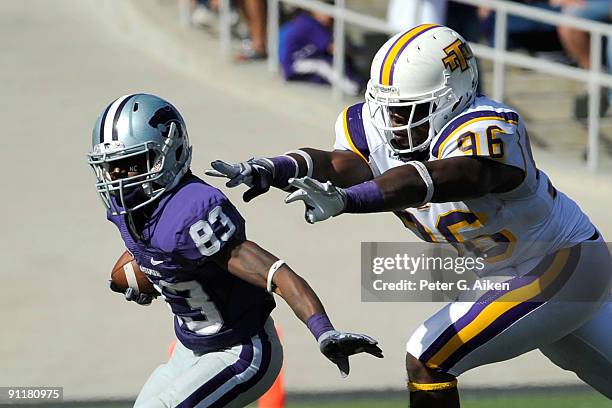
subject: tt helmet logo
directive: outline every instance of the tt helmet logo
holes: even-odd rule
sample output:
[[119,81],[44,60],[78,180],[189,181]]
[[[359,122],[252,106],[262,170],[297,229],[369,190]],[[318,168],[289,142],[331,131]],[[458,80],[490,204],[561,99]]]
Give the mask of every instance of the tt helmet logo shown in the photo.
[[466,43],[459,39],[458,39],[452,43],[444,49],[446,56],[442,60],[445,66],[452,72],[459,68],[463,71],[468,70],[468,62],[473,56],[472,52]]

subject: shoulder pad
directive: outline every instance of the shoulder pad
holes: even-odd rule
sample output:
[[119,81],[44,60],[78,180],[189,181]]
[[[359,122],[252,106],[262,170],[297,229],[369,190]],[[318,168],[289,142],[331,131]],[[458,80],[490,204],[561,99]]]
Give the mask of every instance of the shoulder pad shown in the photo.
[[462,114],[454,119],[441,130],[432,147],[431,152],[432,156],[438,158],[442,157],[446,146],[451,140],[455,140],[463,134],[468,132],[485,133],[488,127],[498,125],[504,128],[517,125],[519,120],[519,116],[516,112],[510,111],[478,110]]
[[363,158],[367,163],[370,154],[370,150],[367,141],[366,133],[363,121],[363,110],[364,102],[347,107],[341,114],[338,121],[341,123],[341,129],[337,129],[338,133],[342,132],[341,135],[337,135],[337,138],[341,136],[346,140],[349,148]]

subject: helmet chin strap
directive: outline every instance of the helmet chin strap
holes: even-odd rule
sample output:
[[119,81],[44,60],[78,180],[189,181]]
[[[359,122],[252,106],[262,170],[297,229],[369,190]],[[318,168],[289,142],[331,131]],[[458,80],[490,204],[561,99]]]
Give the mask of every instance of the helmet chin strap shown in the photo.
[[184,163],[176,174],[176,175],[173,180],[169,183],[168,184],[165,191],[169,191],[173,189],[179,183],[182,178],[188,171],[190,167],[191,159],[192,155],[191,153],[192,149],[192,145],[188,147],[184,147],[189,150],[187,154],[188,154],[186,161]]
[[385,145],[390,157],[393,157],[403,161],[412,160],[425,161],[428,157],[429,153],[429,149],[430,143],[426,143],[419,150],[407,151],[401,151],[405,150],[396,145],[396,141],[392,139],[388,141]]
[[126,213],[126,218],[128,222],[128,227],[130,231],[136,240],[139,241],[142,237],[139,230],[136,225],[134,218],[134,214],[131,212]]
[[414,161],[426,162],[429,158],[429,149],[425,149],[420,151],[416,151],[411,153],[397,155],[397,158],[401,161],[405,162]]
[[167,138],[165,140],[164,145],[162,148],[162,155],[166,155],[171,147],[173,145],[176,134],[176,126],[175,122],[171,122],[170,125]]
[[142,187],[145,194],[149,197],[153,196],[153,187],[151,182],[147,182],[149,183],[143,183]]

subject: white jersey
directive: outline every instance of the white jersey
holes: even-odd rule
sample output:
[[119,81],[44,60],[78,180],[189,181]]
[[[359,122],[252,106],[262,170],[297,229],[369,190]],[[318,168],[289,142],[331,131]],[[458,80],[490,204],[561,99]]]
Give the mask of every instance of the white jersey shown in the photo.
[[[430,203],[418,208],[407,208],[396,213],[405,225],[424,241],[462,243],[461,247],[484,255],[493,269],[515,265],[543,253],[549,253],[588,239],[596,232],[590,221],[576,203],[555,188],[545,173],[537,169],[532,156],[526,128],[518,113],[507,106],[483,96],[478,96],[469,108],[449,122],[436,134],[431,143],[429,161],[439,160],[461,156],[480,156],[508,165],[520,168],[526,175],[524,181],[514,190],[501,194],[488,194],[482,197],[463,201],[440,203]],[[366,104],[360,103],[349,107],[340,114],[335,126],[336,138],[334,149],[354,151],[367,162],[376,177],[388,170],[405,164],[387,148],[378,131],[370,121]]]

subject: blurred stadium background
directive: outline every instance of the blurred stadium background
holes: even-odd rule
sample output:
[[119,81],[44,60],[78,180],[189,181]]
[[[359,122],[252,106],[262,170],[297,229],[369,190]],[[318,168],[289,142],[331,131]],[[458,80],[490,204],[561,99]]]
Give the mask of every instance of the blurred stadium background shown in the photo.
[[[3,290],[0,299],[0,386],[63,386],[66,401],[131,401],[151,371],[166,358],[165,349],[173,337],[171,317],[161,301],[145,309],[127,303],[107,289],[108,273],[123,249],[117,231],[105,220],[84,155],[89,148],[91,129],[97,115],[107,102],[122,94],[141,91],[157,94],[170,100],[184,113],[194,148],[193,171],[200,176],[214,158],[233,160],[275,153],[302,146],[332,147],[334,118],[353,98],[335,99],[328,88],[299,83],[285,83],[262,63],[237,64],[220,54],[216,31],[182,27],[177,0],[7,0],[0,2],[0,74],[3,135],[0,178],[4,187],[0,207],[3,228],[0,240]],[[360,302],[360,241],[403,241],[416,239],[391,216],[343,217],[313,227],[303,222],[301,206],[281,206],[282,193],[274,192],[245,206],[236,190],[226,192],[246,217],[250,236],[288,261],[300,273],[306,276],[322,297],[337,327],[367,332],[378,338],[385,352],[385,360],[354,358],[349,380],[340,379],[336,369],[321,357],[309,333],[280,301],[274,315],[285,336],[285,383],[291,406],[377,407],[406,406],[400,400],[404,382],[404,343],[413,329],[441,305],[418,303],[392,304]],[[583,90],[582,84],[522,69],[506,70],[506,99],[528,118],[538,166],[547,171],[557,187],[577,200],[605,236],[612,236],[612,220],[607,209],[612,195],[610,151],[603,142],[599,170],[587,171],[583,159],[587,135],[586,126],[572,117],[571,100]],[[467,406],[605,407],[609,402],[584,388],[574,375],[560,370],[535,351],[514,360],[476,369],[462,376],[460,383],[469,399]],[[385,16],[386,1],[347,0],[347,7],[379,17]],[[604,117],[601,123],[602,141],[610,140],[612,121]],[[485,91],[490,88],[490,63],[482,63]],[[124,403],[109,404],[75,402],[72,406],[128,406]],[[358,43],[364,32],[349,25],[348,32]],[[521,396],[511,402],[493,402],[509,395]],[[317,399],[332,402],[316,406]]]

